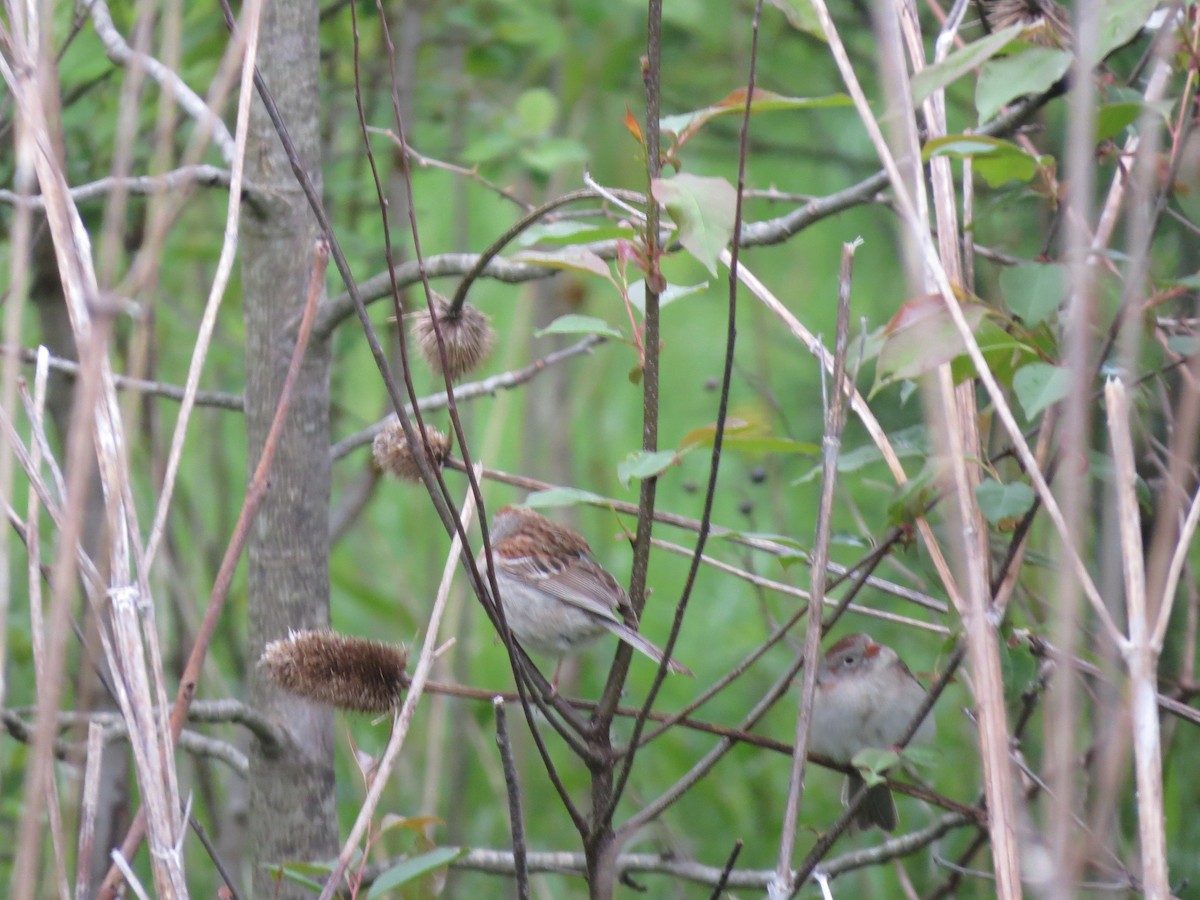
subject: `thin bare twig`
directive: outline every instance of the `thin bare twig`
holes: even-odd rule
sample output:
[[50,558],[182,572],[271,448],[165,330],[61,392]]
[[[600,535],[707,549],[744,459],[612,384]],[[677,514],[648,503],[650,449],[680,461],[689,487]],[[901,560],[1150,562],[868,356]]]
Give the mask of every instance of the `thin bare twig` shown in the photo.
[[519,900],[529,900],[530,890],[524,822],[519,781],[507,728],[507,722],[503,698],[495,697],[492,702],[496,718],[496,742],[501,760],[508,800],[515,878]]

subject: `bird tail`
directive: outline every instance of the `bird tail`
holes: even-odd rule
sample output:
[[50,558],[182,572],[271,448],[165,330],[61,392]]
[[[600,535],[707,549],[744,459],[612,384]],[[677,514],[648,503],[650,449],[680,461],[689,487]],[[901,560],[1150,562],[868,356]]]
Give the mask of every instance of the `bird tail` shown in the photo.
[[[874,827],[878,827],[889,833],[894,831],[898,823],[898,818],[894,800],[888,787],[882,783],[869,787],[865,799],[859,806],[851,823],[851,831],[864,831]],[[865,784],[864,778],[855,773],[848,776],[843,791],[843,804],[847,806],[849,801]]]
[[[661,665],[665,656],[663,651],[640,634],[622,623],[606,619],[602,619],[604,626],[620,639]],[[667,660],[667,667],[670,672],[693,677],[693,673],[685,666],[672,658]]]

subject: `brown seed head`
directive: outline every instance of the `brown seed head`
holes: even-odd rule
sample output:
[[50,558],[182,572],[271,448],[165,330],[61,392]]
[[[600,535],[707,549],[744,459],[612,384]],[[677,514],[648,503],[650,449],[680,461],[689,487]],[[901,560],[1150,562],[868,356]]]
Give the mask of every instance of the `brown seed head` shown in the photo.
[[[495,335],[488,316],[466,303],[458,313],[451,313],[449,302],[439,295],[433,294],[433,302],[445,349],[446,372],[453,381],[471,370],[488,356],[494,343]],[[429,366],[438,375],[443,371],[436,333],[428,308],[413,317],[412,334]]]
[[1073,40],[1068,14],[1061,5],[1053,0],[982,0],[981,5],[989,27],[992,31],[998,31],[1014,24],[1021,24],[1026,28],[1021,37],[1030,42],[1045,47],[1060,48],[1069,46]]
[[270,681],[283,690],[301,697],[341,709],[371,713],[387,713],[398,704],[407,681],[406,673],[407,653],[402,647],[339,634],[326,630],[291,632],[288,638],[273,641],[265,647],[258,664]]
[[[424,443],[415,449],[410,447],[399,420],[391,420],[375,438],[373,444],[373,459],[379,470],[393,475],[399,479],[416,483],[420,481],[420,470],[415,453],[425,454]],[[435,468],[442,468],[449,454],[451,445],[449,437],[434,428],[426,426],[425,433],[432,455],[432,462]]]

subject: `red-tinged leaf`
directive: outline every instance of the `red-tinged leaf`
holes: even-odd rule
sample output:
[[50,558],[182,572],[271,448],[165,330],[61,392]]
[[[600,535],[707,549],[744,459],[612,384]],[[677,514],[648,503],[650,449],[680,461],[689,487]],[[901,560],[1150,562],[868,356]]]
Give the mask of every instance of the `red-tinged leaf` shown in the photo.
[[644,147],[645,143],[644,136],[639,122],[632,112],[627,103],[625,113],[624,122],[625,126],[633,136],[640,146]]
[[[877,360],[875,392],[885,385],[898,380],[912,379],[952,360],[964,352],[964,344],[950,316],[940,295],[930,294],[915,298],[904,303],[884,329],[885,339]],[[961,303],[961,309],[972,331],[977,329],[987,309],[979,303]]]

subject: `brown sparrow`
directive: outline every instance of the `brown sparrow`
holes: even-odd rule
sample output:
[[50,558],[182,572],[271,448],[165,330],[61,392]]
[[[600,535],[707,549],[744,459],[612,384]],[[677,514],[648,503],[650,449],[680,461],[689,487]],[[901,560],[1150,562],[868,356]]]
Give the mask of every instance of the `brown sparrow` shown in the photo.
[[[860,751],[867,748],[889,749],[898,742],[927,696],[926,691],[892,648],[877,643],[866,634],[854,633],[840,639],[825,654],[817,678],[816,692],[809,734],[809,750],[846,765]],[[890,833],[897,825],[896,807],[886,784],[870,787],[850,826],[855,830],[877,826]],[[912,742],[929,742],[935,737],[935,725],[932,716],[926,716],[912,738]],[[856,773],[848,777],[842,796],[845,805],[864,784],[864,779]]]
[[[553,654],[559,658],[609,632],[660,664],[664,653],[623,621],[620,615],[633,616],[628,595],[611,574],[594,560],[590,546],[578,532],[552,521],[531,509],[506,506],[494,515],[489,534],[495,568],[496,581],[508,626],[525,649]],[[668,662],[669,671],[692,674],[674,659]],[[481,551],[477,563],[486,579],[486,557]],[[557,666],[552,684],[557,685]]]

